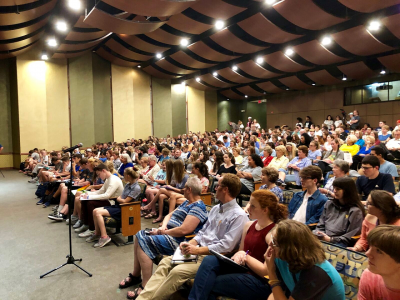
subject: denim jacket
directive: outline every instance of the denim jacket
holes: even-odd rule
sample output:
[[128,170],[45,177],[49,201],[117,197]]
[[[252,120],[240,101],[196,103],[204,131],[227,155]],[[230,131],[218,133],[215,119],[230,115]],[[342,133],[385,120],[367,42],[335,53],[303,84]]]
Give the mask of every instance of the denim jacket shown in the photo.
[[[307,207],[306,212],[306,223],[304,224],[309,224],[318,223],[321,215],[323,212],[325,203],[328,200],[326,196],[320,193],[321,192],[317,189],[308,199]],[[289,212],[289,218],[292,219],[299,208],[303,202],[304,196],[307,191],[303,191],[295,193],[288,206]]]

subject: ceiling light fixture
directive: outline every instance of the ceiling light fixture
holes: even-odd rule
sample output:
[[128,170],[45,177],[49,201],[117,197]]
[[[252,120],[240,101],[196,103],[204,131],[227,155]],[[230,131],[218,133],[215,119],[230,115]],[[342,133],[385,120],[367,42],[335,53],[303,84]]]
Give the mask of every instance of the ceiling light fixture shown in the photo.
[[46,54],[42,54],[41,59],[44,60],[48,60],[48,55]]
[[287,50],[286,48],[285,55],[288,56],[292,56],[294,53],[293,49],[289,48]]
[[371,31],[375,31],[379,30],[381,26],[381,22],[377,21],[372,21],[369,23],[368,30]]
[[161,59],[162,57],[161,53],[157,53],[156,56],[156,58]]
[[262,64],[264,61],[265,60],[261,57],[259,57],[256,59],[256,63],[258,64]]
[[317,84],[313,83],[311,84],[314,86]]
[[380,72],[380,74],[384,75],[385,73],[386,75],[386,72],[383,68]]
[[48,45],[52,47],[56,47],[57,46],[57,42],[55,38],[52,38],[47,41]]
[[217,72],[213,72],[213,74],[211,74],[215,77],[219,75],[218,74]]
[[286,90],[289,91],[289,88],[287,86]]
[[67,23],[64,21],[57,21],[56,24],[56,29],[61,32],[66,32],[67,30]]
[[274,3],[278,0],[266,0],[265,3],[269,5],[275,4]]
[[81,7],[81,1],[79,0],[68,0],[68,5],[71,9],[75,10],[79,10]]
[[200,82],[200,77],[196,77],[195,81],[196,80],[198,82]]
[[141,65],[138,65],[137,68],[141,68]]
[[346,75],[344,74],[343,73],[342,81],[346,81],[347,79]]
[[237,71],[238,69],[238,68],[235,64],[232,68],[233,71]]
[[185,47],[189,44],[189,40],[184,38],[185,39],[181,39],[180,43],[182,47],[183,46]]
[[326,46],[331,44],[332,43],[332,39],[329,37],[324,37],[321,42],[322,45]]
[[215,23],[215,28],[218,30],[222,30],[220,29],[224,28],[225,24],[225,22],[221,20],[217,20]]
[[245,98],[248,98],[248,95],[245,95]]
[[183,86],[186,86],[186,84],[184,80],[183,82],[181,82],[182,87]]

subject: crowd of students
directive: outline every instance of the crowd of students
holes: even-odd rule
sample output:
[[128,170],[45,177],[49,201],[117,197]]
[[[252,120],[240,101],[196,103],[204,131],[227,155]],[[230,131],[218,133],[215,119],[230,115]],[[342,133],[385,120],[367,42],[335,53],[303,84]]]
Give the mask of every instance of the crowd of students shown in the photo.
[[[20,171],[34,177],[29,181],[43,190],[43,195],[37,204],[47,208],[53,203],[57,204],[47,218],[56,221],[64,221],[70,212],[73,226],[78,235],[99,249],[111,242],[103,217],[110,216],[117,220],[121,219],[120,204],[138,200],[141,192],[139,183],[146,185],[146,203],[141,208],[141,216],[159,224],[159,228],[150,232],[142,230],[137,234],[134,242],[133,271],[118,284],[120,288],[137,287],[127,293],[128,299],[168,299],[190,279],[195,279],[188,299],[213,299],[220,295],[240,299],[345,299],[343,283],[338,273],[326,259],[320,240],[367,254],[370,268],[361,277],[359,299],[399,299],[400,259],[400,212],[394,185],[398,170],[388,159],[391,153],[395,158],[400,150],[400,120],[390,138],[385,124],[373,131],[370,126],[357,130],[360,119],[356,110],[348,131],[345,122],[333,121],[330,115],[321,126],[313,124],[309,116],[303,126],[301,118],[293,130],[285,125],[266,131],[250,120],[245,127],[229,121],[232,131],[196,133],[191,132],[176,137],[133,139],[120,143],[97,144],[81,152],[78,148],[72,155],[72,166],[68,155],[62,156],[61,151],[33,150]],[[178,246],[184,254],[198,255],[197,263],[171,265],[171,256]],[[212,255],[210,250],[230,256],[233,261],[248,268],[248,272],[238,273]],[[216,203],[209,212],[199,196],[208,190],[214,193]],[[285,205],[283,199],[284,189],[297,189],[289,204]],[[250,201],[242,209],[235,199],[241,194],[250,195]],[[67,185],[59,180],[73,179],[74,195],[67,196]],[[166,256],[161,260],[153,274],[153,264],[161,254]],[[255,182],[262,180],[261,190],[255,190]],[[189,242],[184,238],[189,234],[196,235]],[[378,131],[378,144],[372,136]],[[362,235],[355,244],[353,237]],[[73,207],[68,207],[68,197]]]

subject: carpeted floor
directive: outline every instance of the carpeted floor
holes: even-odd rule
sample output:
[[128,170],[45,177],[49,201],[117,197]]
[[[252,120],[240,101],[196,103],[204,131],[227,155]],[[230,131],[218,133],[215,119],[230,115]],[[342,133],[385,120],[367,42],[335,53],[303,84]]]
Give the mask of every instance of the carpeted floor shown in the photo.
[[[51,212],[51,208],[45,208],[35,205],[37,201],[34,194],[37,185],[27,183],[28,177],[13,170],[3,170],[5,178],[0,175],[0,300],[25,299],[86,299],[126,299],[126,289],[120,291],[117,284],[133,270],[133,245],[117,247],[111,242],[102,249],[97,249],[73,232],[72,237],[73,254],[75,258],[80,258],[84,260],[78,264],[94,275],[89,277],[73,265],[68,265],[54,272],[43,279],[39,279],[40,275],[66,262],[66,256],[69,252],[68,239],[68,226],[63,222],[55,222],[48,219],[47,215]],[[142,219],[142,228],[153,227],[149,221]]]

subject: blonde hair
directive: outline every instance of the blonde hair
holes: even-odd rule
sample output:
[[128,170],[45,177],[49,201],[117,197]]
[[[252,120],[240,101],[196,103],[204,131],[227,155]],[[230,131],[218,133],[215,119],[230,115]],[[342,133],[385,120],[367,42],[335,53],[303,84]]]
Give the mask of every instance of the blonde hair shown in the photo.
[[355,135],[349,135],[346,140],[346,144],[348,140],[352,142],[354,145],[356,143],[358,139],[357,138]]
[[276,147],[275,150],[276,151],[282,151],[285,156],[287,156],[287,150],[285,146],[281,145],[280,145]]
[[106,161],[105,164],[107,167],[109,171],[109,172],[113,174],[117,172],[116,171],[114,168],[114,165],[112,161]]

